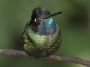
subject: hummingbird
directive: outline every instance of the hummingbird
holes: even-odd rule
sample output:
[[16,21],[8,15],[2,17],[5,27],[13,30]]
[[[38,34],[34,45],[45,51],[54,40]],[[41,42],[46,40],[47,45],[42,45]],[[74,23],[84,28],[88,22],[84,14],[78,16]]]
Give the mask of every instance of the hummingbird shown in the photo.
[[51,14],[46,8],[42,7],[36,7],[32,12],[31,19],[28,23],[27,22],[23,33],[22,36],[24,49],[28,55],[29,55],[36,58],[47,57],[55,53],[59,48],[61,44],[61,31],[57,24],[55,23],[52,17],[58,15],[62,13],[63,12],[59,12],[53,13]]

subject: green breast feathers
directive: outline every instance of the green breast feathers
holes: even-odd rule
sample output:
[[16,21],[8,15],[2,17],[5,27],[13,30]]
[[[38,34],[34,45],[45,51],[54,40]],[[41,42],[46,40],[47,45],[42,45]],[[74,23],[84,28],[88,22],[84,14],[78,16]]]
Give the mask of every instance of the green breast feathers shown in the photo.
[[61,39],[60,40],[61,36],[60,37],[61,33],[59,29],[58,30],[58,26],[57,25],[57,29],[55,33],[48,35],[40,35],[33,31],[30,27],[26,27],[25,32],[24,30],[23,36],[24,48],[27,53],[31,56],[38,57],[44,57],[48,56],[52,54],[59,48]]
[[55,41],[58,35],[58,29],[55,33],[48,35],[40,35],[32,31],[31,28],[27,30],[29,37],[30,38],[33,40],[34,44],[38,44],[36,46],[38,49],[39,47],[42,48],[50,48],[51,44],[53,44]]

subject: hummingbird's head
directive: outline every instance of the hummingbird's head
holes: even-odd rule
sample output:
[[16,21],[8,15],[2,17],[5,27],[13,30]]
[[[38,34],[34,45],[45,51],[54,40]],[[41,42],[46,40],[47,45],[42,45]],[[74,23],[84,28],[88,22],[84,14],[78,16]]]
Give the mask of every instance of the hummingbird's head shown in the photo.
[[30,23],[33,24],[39,24],[41,20],[47,18],[51,15],[49,11],[43,7],[39,7],[35,8],[32,12],[31,19]]
[[32,11],[32,13],[31,20],[29,26],[31,26],[31,27],[35,32],[39,32],[41,34],[47,34],[47,30],[52,29],[53,30],[52,33],[56,30],[56,26],[52,18],[51,17],[62,13],[63,12],[59,12],[51,14],[46,8],[42,7],[38,7],[36,8]]
[[51,14],[46,8],[42,7],[38,7],[36,8],[32,11],[32,12],[30,24],[36,24],[36,25],[40,23],[40,21],[44,19],[48,19],[48,18],[62,13],[63,12],[59,12]]

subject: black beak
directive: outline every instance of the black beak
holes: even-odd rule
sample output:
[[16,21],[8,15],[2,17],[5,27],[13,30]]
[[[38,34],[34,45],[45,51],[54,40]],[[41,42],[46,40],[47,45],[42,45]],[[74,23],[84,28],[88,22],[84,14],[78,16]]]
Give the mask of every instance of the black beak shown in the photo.
[[62,14],[62,12],[59,12],[51,14],[48,18],[54,16],[61,14]]

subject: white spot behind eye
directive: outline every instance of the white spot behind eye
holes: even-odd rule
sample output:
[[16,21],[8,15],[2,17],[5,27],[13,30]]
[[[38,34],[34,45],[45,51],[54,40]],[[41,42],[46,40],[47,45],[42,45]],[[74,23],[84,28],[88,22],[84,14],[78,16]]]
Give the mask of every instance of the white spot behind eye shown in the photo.
[[36,18],[34,21],[36,22]]

